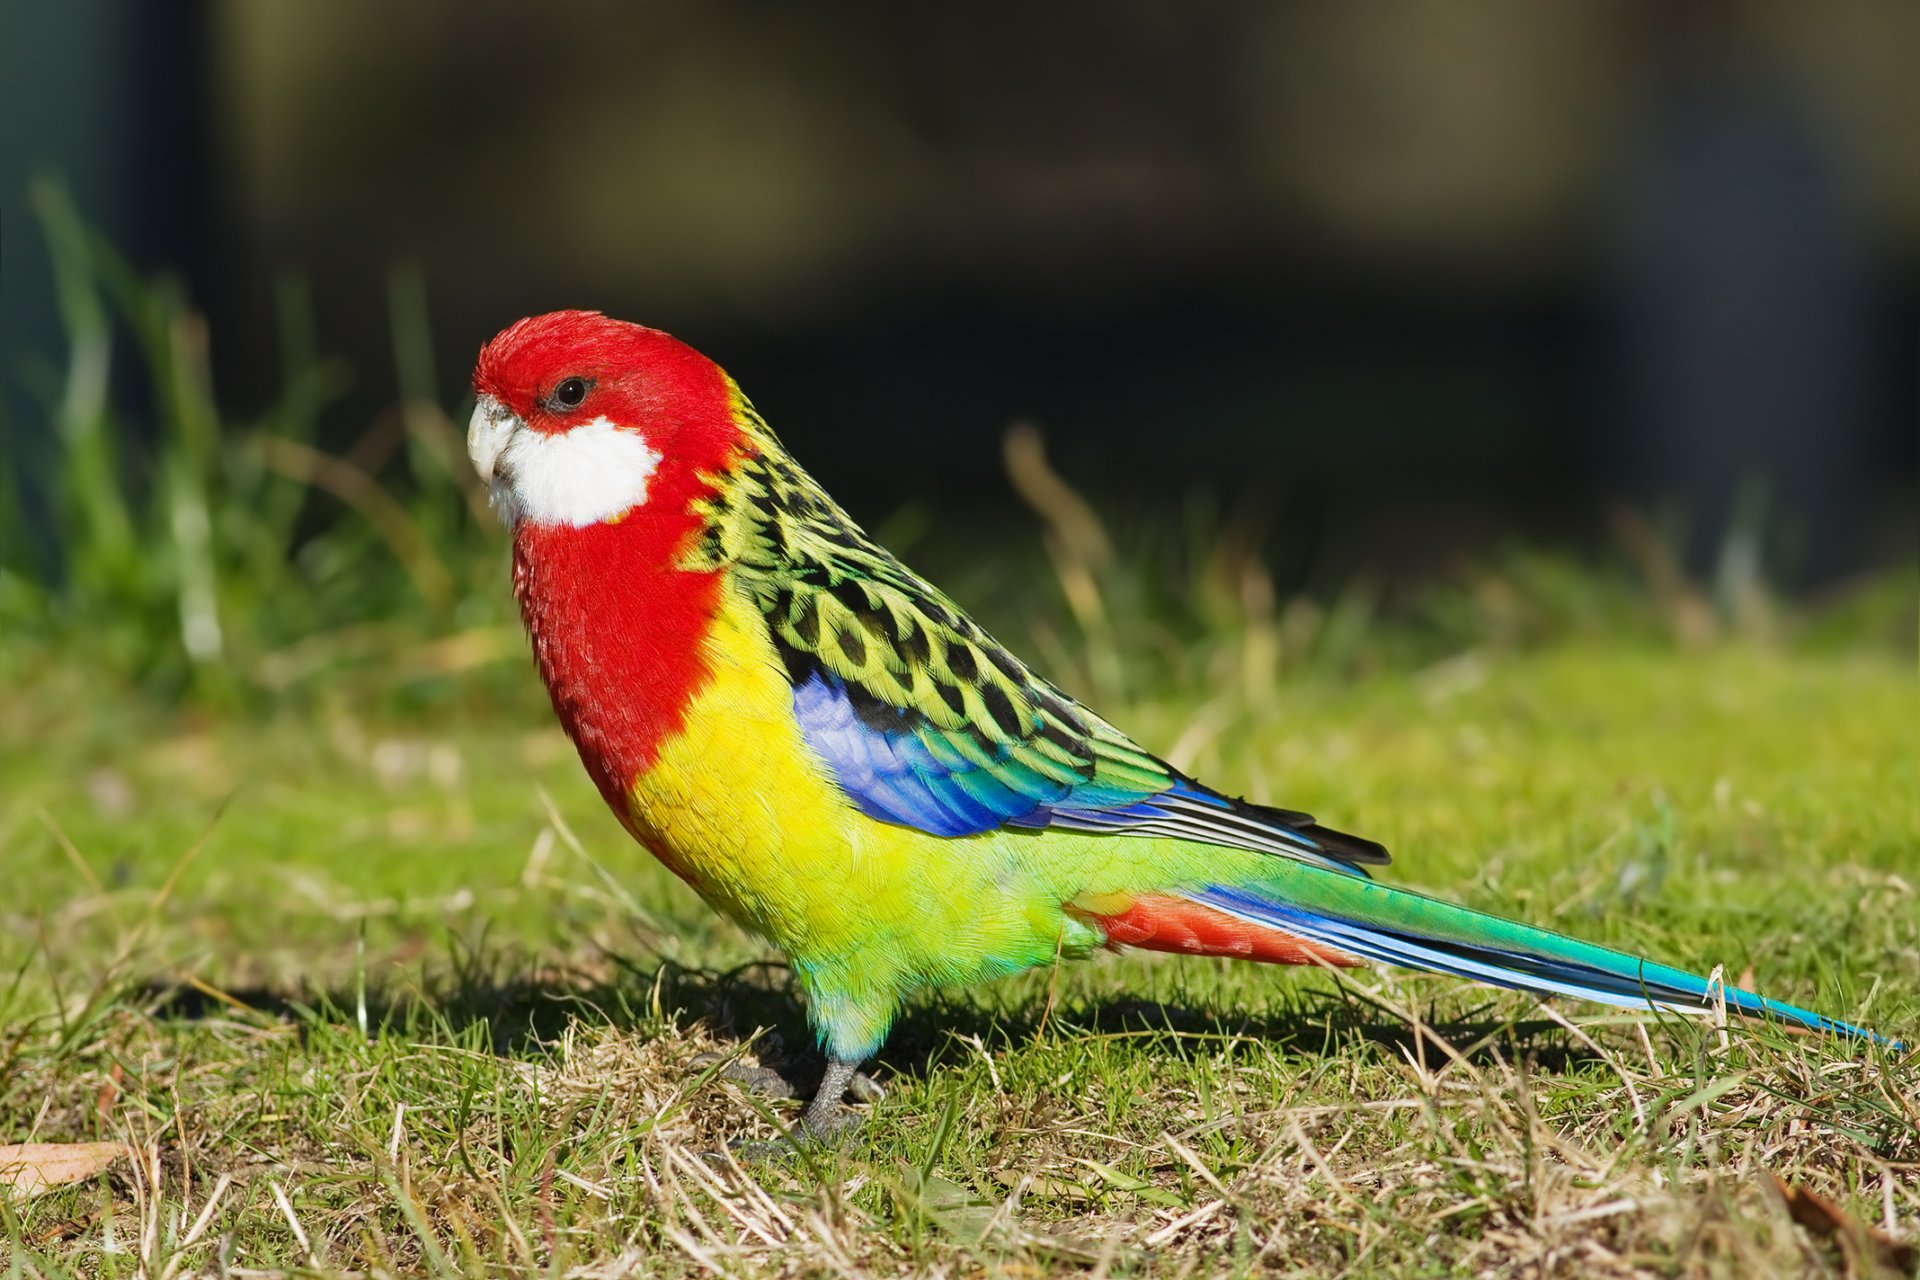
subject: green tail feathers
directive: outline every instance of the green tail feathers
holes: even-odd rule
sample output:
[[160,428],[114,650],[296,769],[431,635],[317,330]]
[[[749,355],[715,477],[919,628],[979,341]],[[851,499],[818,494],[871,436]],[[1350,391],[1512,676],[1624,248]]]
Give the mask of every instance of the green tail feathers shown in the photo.
[[1562,995],[1628,1008],[1655,1008],[1690,1014],[1710,1012],[1721,998],[1729,1009],[1753,1017],[1770,1017],[1807,1028],[1900,1047],[1869,1030],[1621,952],[1372,881],[1290,866],[1273,885],[1212,886],[1186,895],[1209,907],[1364,959],[1472,979],[1546,995]]

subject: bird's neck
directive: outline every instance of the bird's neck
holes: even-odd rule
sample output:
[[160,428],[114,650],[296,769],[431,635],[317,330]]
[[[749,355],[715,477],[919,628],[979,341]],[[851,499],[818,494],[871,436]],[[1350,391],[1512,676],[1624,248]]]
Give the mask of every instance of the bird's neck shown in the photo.
[[514,585],[535,658],[557,714],[603,797],[626,822],[633,785],[652,765],[663,745],[681,731],[689,704],[710,676],[702,646],[720,605],[721,573],[679,568],[680,553],[699,522],[690,512],[637,510],[618,520],[580,527],[522,524],[514,535]]

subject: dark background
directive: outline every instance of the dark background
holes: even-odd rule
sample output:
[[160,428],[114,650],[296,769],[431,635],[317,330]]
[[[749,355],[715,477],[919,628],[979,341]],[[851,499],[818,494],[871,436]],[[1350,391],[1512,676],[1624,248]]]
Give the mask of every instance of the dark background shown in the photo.
[[1762,529],[1769,577],[1808,590],[1913,556],[1920,299],[1920,6],[1899,0],[1814,5],[1709,3],[834,5],[465,3],[162,4],[8,4],[0,37],[0,353],[8,449],[31,467],[47,453],[21,363],[63,352],[39,230],[22,205],[31,176],[63,175],[81,208],[141,267],[178,269],[208,316],[221,401],[241,417],[268,401],[282,372],[275,282],[305,277],[322,347],[353,372],[322,443],[343,451],[397,395],[389,314],[395,284],[424,283],[441,403],[458,416],[475,348],[520,314],[589,306],[675,331],[729,368],[808,465],[869,523],[908,503],[973,523],[1014,509],[998,439],[1015,418],[1041,425],[1058,469],[1121,526],[1206,490],[1261,517],[1284,585],[1419,576],[1514,539],[1604,550],[1625,508],[1662,522],[1694,575],[1710,576],[1741,523]]

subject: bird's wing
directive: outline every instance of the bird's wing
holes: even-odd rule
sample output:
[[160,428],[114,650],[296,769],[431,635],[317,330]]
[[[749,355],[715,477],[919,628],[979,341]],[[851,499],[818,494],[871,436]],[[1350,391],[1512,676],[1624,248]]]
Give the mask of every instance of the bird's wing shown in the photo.
[[716,493],[701,506],[706,525],[689,557],[690,567],[726,568],[762,612],[794,688],[794,709],[804,736],[854,804],[873,817],[947,837],[999,828],[1062,828],[1104,834],[1172,837],[1271,853],[1348,871],[1389,861],[1381,845],[1318,826],[1310,815],[1229,798],[1185,776],[1028,669],[941,593],[869,538],[789,457],[742,398],[738,403],[757,448],[715,479]]

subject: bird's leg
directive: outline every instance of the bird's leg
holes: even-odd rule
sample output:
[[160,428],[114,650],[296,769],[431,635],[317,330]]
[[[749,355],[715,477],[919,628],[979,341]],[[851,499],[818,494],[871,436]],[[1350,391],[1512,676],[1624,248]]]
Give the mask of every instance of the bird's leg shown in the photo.
[[[860,1115],[841,1106],[843,1097],[857,1080],[864,1082],[866,1089],[878,1094],[878,1087],[858,1070],[858,1061],[829,1056],[820,1086],[803,1113],[799,1135],[832,1147],[860,1126]],[[867,1096],[864,1090],[855,1090],[858,1095]]]

